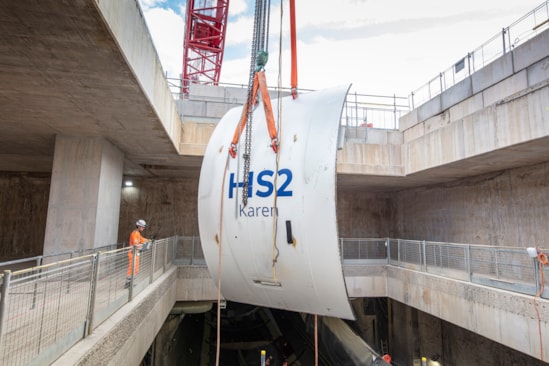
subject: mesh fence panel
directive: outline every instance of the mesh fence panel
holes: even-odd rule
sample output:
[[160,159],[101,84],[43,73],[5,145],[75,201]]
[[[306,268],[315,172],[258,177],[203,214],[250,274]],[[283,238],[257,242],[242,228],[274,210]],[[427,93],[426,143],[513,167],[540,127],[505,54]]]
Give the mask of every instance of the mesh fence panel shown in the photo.
[[[189,237],[173,237],[157,240],[150,249],[142,251],[139,256],[139,270],[135,270],[133,282],[135,287],[126,287],[131,248],[115,249],[38,267],[0,274],[1,294],[3,321],[1,325],[0,365],[47,364],[87,334],[86,326],[91,330],[107,318],[171,266],[173,260],[177,258],[179,264],[200,264],[205,262],[199,238]],[[350,261],[389,260],[390,264],[455,278],[473,280],[468,276],[474,274],[477,281],[481,276],[485,281],[481,283],[501,288],[497,281],[507,281],[502,288],[532,294],[532,286],[537,284],[539,272],[544,273],[546,285],[549,277],[547,266],[540,267],[538,262],[528,256],[525,249],[393,239],[340,239],[342,259]]]
[[425,260],[428,268],[431,267],[437,267],[449,269],[454,269],[463,271],[467,271],[468,266],[467,261],[468,251],[468,247],[464,245],[442,243],[430,242],[425,242]]
[[535,279],[535,267],[531,259],[526,253],[525,249],[481,246],[471,247],[471,272],[478,275],[482,275],[501,280],[512,281],[527,282],[532,283]]
[[399,253],[398,255],[399,245],[399,240],[397,239],[388,239],[388,249],[387,247],[388,255],[388,260],[390,264],[397,265],[398,261]]
[[122,249],[105,252],[99,255],[99,267],[97,275],[97,281],[95,295],[95,307],[94,326],[98,325],[110,315],[128,301],[128,293],[126,284],[128,265],[128,254],[129,248]]
[[[3,327],[1,355],[1,364],[10,365],[23,365],[34,359],[39,353],[46,352],[58,342],[75,342],[82,337],[89,303],[91,279],[94,263],[92,255],[58,263],[47,266],[24,270],[13,273],[8,292],[5,317]],[[73,334],[75,339],[70,339]]]
[[200,239],[199,237],[187,237],[181,236],[176,239],[178,239],[176,247],[176,258],[177,262],[181,264],[202,265],[206,264],[202,249]]
[[386,241],[383,239],[341,239],[341,253],[344,261],[387,259],[387,254]]
[[399,261],[407,263],[421,266],[423,264],[422,255],[422,241],[400,240],[400,252]]

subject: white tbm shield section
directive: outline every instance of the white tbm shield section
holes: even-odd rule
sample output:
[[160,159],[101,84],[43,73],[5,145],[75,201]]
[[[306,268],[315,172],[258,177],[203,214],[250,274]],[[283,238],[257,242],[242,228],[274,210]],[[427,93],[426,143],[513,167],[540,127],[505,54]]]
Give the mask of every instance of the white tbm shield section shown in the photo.
[[336,206],[336,166],[337,138],[343,104],[348,90],[347,86],[300,95],[297,99],[285,97],[279,100],[272,100],[275,121],[277,121],[280,143],[278,157],[271,147],[264,110],[261,101],[253,113],[249,175],[249,190],[247,204],[242,201],[246,129],[242,132],[235,159],[227,154],[233,134],[241,116],[242,108],[231,109],[220,121],[211,137],[204,158],[200,175],[198,205],[200,235],[205,257],[211,274],[216,283],[221,275],[221,292],[227,300],[301,312],[350,319],[354,317],[348,298],[342,269],[337,229]]

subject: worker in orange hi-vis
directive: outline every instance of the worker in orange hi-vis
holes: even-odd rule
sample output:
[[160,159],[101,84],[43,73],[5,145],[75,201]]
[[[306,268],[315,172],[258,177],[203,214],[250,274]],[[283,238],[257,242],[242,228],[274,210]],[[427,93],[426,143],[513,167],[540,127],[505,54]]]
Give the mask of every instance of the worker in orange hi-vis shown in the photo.
[[134,262],[133,255],[133,250],[128,251],[128,264],[127,277],[125,287],[129,287],[130,286],[132,274],[137,275],[139,271],[140,259],[140,250],[143,244],[150,242],[151,240],[143,236],[142,233],[145,229],[147,225],[144,219],[139,219],[136,223],[136,229],[130,234],[129,243],[130,248],[137,245],[136,249],[135,270],[133,270],[132,266]]

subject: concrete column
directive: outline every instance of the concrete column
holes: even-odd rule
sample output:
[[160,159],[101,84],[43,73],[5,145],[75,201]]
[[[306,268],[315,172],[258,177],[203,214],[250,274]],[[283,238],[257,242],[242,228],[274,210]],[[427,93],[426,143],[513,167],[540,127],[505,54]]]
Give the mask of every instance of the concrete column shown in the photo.
[[122,152],[103,138],[77,137],[62,136],[58,135],[56,139],[49,200],[44,247],[43,251],[44,255],[87,249],[116,243],[117,239],[124,157]]

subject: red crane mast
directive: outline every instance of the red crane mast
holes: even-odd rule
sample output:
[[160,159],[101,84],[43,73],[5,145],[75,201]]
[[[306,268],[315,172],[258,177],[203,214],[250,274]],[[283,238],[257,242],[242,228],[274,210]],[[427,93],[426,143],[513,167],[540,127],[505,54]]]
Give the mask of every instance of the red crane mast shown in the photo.
[[223,57],[226,30],[228,14],[229,0],[187,0],[183,63],[183,77],[182,92],[188,95],[188,87],[190,83],[203,83],[207,84],[211,83],[216,85],[219,81]]

